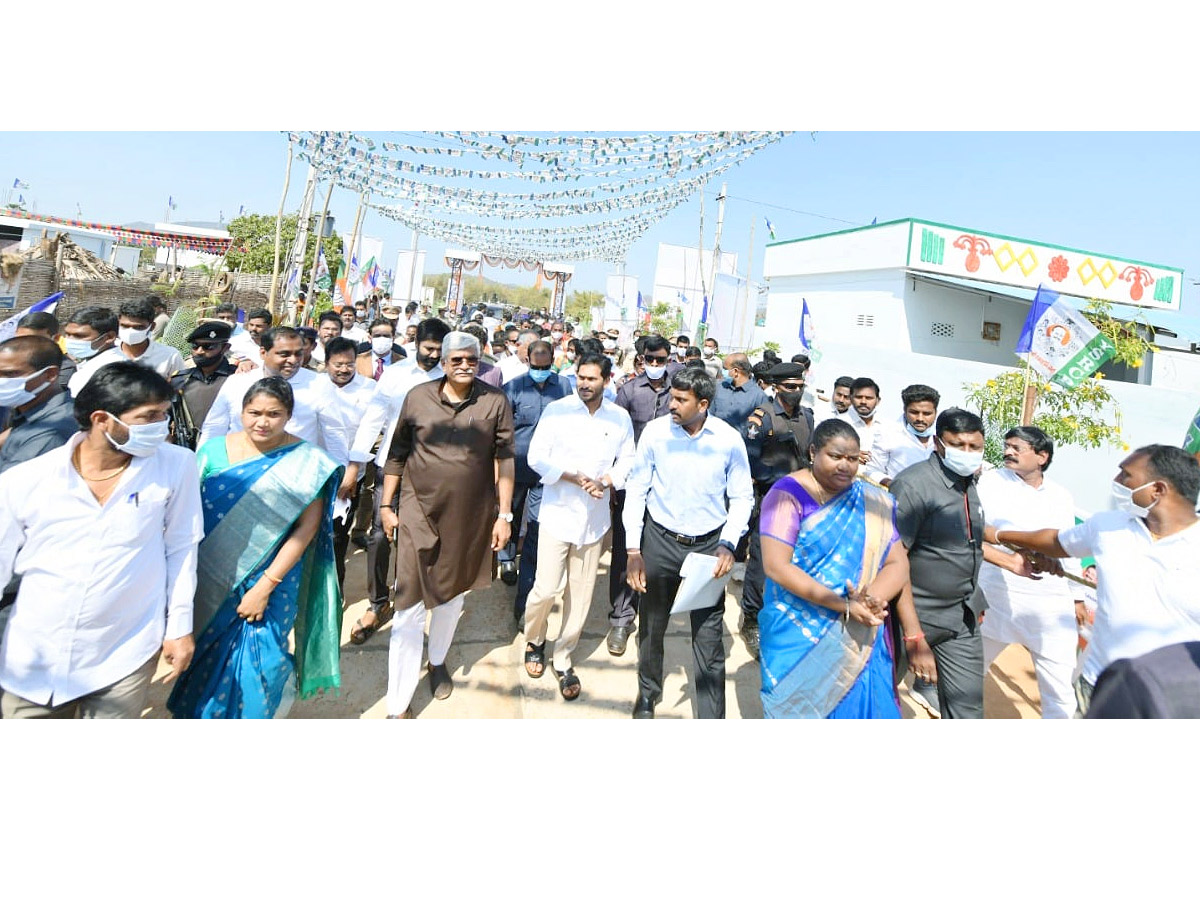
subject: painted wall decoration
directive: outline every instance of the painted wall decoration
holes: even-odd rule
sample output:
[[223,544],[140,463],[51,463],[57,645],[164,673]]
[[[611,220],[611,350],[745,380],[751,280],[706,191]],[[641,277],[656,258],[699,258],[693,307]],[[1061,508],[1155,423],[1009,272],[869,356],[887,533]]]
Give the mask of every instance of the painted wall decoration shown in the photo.
[[1102,299],[1121,304],[1168,310],[1179,310],[1184,270],[1082,251],[1013,237],[917,220],[911,220],[907,268],[1025,288],[1036,289],[1039,284],[1053,284],[1055,291],[1079,297]]

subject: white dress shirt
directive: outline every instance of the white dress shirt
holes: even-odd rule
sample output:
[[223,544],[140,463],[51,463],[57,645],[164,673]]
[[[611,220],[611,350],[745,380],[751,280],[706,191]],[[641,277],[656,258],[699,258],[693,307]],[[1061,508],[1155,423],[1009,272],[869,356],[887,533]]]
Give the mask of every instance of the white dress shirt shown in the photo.
[[877,416],[873,417],[871,423],[868,423],[861,418],[852,405],[843,413],[836,413],[833,417],[845,421],[854,428],[859,437],[860,445],[860,451],[871,452],[873,449],[875,437],[878,431],[879,421]]
[[873,479],[893,478],[906,468],[927,458],[935,450],[933,426],[928,430],[928,443],[923,446],[918,438],[911,434],[903,421],[883,422],[876,421],[871,429],[873,433],[870,460],[864,468],[866,474]]
[[[1073,663],[1077,639],[1073,601],[1085,599],[1082,588],[1065,579],[1048,575],[1037,581],[1012,573],[984,560],[977,581],[989,605],[980,631],[983,636],[1004,643],[1020,643],[1030,650],[1058,661]],[[997,468],[982,473],[976,485],[987,523],[1002,521],[1015,530],[1037,530],[1047,528],[1069,530],[1075,523],[1073,499],[1067,490],[1044,476],[1040,487],[1034,488],[1009,469]],[[1081,572],[1078,560],[1064,559],[1064,569],[1078,576]]]
[[371,339],[369,333],[363,328],[356,324],[348,330],[344,330],[341,336],[353,341],[357,344],[365,343],[369,343]]
[[119,341],[111,348],[80,365],[68,383],[68,391],[75,398],[95,372],[104,366],[114,362],[131,361],[152,369],[165,378],[181,370],[184,365],[181,354],[170,346],[151,340],[143,354],[135,359],[126,356]]
[[[359,426],[368,408],[370,401],[377,389],[377,382],[356,372],[350,382],[340,387],[332,383],[333,393],[339,404],[340,412],[342,441],[348,449],[352,444]],[[360,471],[358,476],[362,478],[366,472]]]
[[235,330],[230,339],[230,355],[249,360],[261,368],[261,349],[250,334],[243,330]]
[[1097,568],[1097,608],[1093,632],[1082,663],[1082,676],[1093,685],[1107,665],[1119,659],[1137,657],[1170,644],[1200,640],[1200,598],[1195,587],[1200,577],[1200,521],[1173,535],[1155,541],[1143,521],[1126,512],[1117,510],[1098,513],[1083,523],[1057,534],[1060,545],[1072,557],[1094,556]]
[[645,426],[637,443],[636,459],[626,485],[626,498],[623,517],[627,549],[640,549],[644,514],[648,510],[650,517],[663,528],[683,535],[700,536],[721,527],[720,539],[736,546],[747,526],[755,502],[749,464],[744,442],[739,432],[710,414],[694,437],[666,416],[655,418]]
[[503,376],[502,380],[504,384],[527,372],[528,368],[527,364],[521,362],[520,358],[515,355],[508,355],[500,359],[497,364],[501,371]]
[[184,448],[165,443],[147,458],[134,457],[106,503],[101,507],[70,461],[75,448],[86,436],[80,432],[63,446],[0,474],[0,583],[7,583],[14,573],[23,578],[0,652],[0,687],[34,703],[58,705],[112,685],[138,669],[156,654],[165,639],[178,639],[193,632],[193,599],[196,587],[197,546],[204,534],[195,454]]
[[[344,436],[345,429],[341,417],[341,403],[334,394],[335,389],[327,376],[302,368],[297,370],[289,381],[294,395],[294,411],[285,429],[288,433],[321,447],[341,466],[348,462],[348,449]],[[265,376],[265,369],[230,375],[216,397],[204,422],[197,446],[202,446],[208,439],[243,430],[241,418],[243,400],[250,387]]]
[[413,364],[405,365],[401,362],[385,369],[378,382],[355,434],[349,453],[351,462],[363,463],[372,460],[372,450],[380,433],[384,431],[384,438],[374,458],[380,469],[385,463],[405,396],[413,386],[443,377],[444,372],[440,364],[428,372]]
[[564,473],[581,472],[594,481],[609,475],[613,490],[623,489],[634,460],[635,446],[631,419],[626,410],[605,399],[594,415],[577,395],[573,394],[550,403],[544,410],[531,438],[527,456],[530,467],[542,476],[543,491],[538,520],[541,532],[576,546],[588,545],[602,538],[611,525],[609,494],[594,498],[577,485],[562,479]]

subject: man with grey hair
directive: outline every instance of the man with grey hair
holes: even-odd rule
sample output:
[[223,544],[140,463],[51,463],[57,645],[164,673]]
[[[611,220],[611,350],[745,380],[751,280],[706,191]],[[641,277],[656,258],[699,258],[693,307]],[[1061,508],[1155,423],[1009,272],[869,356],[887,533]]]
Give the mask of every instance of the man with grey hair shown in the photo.
[[516,355],[507,357],[499,361],[499,367],[503,374],[503,383],[506,384],[528,371],[528,349],[530,344],[541,339],[540,332],[528,329],[520,332],[517,338]]
[[[443,378],[411,386],[404,400],[384,466],[381,514],[385,534],[395,534],[397,560],[395,606],[390,643],[387,712],[391,718],[412,718],[411,702],[419,679],[426,609],[432,610],[429,632],[429,669],[432,694],[438,700],[449,698],[454,686],[445,662],[467,591],[489,587],[493,572],[492,554],[506,545],[511,533],[514,477],[512,409],[502,392],[476,379],[480,353],[478,339],[463,332],[449,332],[442,342]],[[497,515],[480,514],[482,497],[494,497]],[[399,489],[399,515],[391,506]]]

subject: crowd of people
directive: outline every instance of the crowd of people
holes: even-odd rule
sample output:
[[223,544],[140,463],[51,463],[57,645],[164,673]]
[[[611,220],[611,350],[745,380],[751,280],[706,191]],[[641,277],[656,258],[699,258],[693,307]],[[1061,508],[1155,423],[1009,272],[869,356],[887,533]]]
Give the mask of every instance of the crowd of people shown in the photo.
[[[364,549],[368,605],[348,633],[360,645],[389,623],[387,717],[411,719],[424,661],[433,698],[445,700],[455,688],[450,652],[464,603],[498,577],[513,591],[512,616],[524,636],[523,675],[536,680],[551,670],[563,702],[585,698],[586,666],[576,655],[604,552],[609,552],[607,653],[621,657],[636,634],[637,680],[630,687],[632,717],[653,718],[663,695],[664,638],[689,557],[707,556],[712,576],[740,582],[738,632],[760,668],[766,717],[897,718],[908,672],[912,699],[938,718],[983,718],[984,674],[1005,646],[1021,643],[1033,657],[1044,718],[1200,714],[1200,604],[1190,586],[1200,566],[1200,463],[1180,448],[1156,444],[1136,449],[1122,463],[1111,488],[1117,508],[1078,522],[1070,493],[1048,477],[1055,443],[1033,425],[1008,430],[999,468],[984,463],[984,423],[973,411],[942,407],[939,390],[917,382],[903,389],[893,414],[871,377],[837,377],[828,397],[809,384],[809,357],[723,353],[713,337],[593,330],[542,312],[497,318],[483,305],[451,319],[385,299],[322,313],[311,328],[278,324],[269,310],[219,305],[186,337],[189,358],[160,340],[170,320],[160,299],[75,309],[64,325],[47,313],[28,314],[0,349],[0,709],[3,718],[140,717],[161,655],[173,684],[167,709],[181,719],[286,716],[293,699],[340,687],[343,588],[351,545]],[[714,605],[689,610],[696,717],[725,717],[724,593]],[[546,647],[556,602],[562,610],[552,649]],[[1079,661],[1080,627],[1087,626],[1088,648]]]

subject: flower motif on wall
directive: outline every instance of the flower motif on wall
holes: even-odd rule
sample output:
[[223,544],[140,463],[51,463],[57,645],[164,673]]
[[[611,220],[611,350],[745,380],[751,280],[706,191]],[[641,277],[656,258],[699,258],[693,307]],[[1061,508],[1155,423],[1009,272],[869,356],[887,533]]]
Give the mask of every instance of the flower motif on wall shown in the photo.
[[1050,260],[1048,268],[1049,277],[1056,282],[1062,282],[1069,273],[1069,266],[1068,262],[1064,256],[1059,255]]

